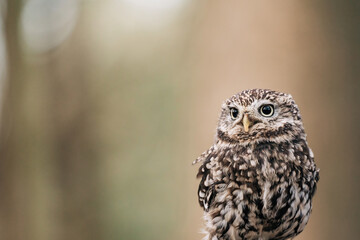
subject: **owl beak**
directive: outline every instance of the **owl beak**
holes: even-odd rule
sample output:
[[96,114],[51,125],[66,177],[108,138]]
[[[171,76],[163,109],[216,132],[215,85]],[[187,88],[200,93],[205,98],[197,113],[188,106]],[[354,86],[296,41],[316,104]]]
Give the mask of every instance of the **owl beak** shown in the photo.
[[245,132],[249,132],[249,128],[252,124],[252,121],[250,121],[248,114],[245,114],[242,120],[242,121],[244,128]]

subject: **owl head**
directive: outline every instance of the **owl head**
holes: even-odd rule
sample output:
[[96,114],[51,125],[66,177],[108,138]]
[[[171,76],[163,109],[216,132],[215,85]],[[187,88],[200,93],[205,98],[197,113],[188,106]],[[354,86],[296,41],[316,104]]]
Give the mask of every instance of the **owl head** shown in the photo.
[[302,137],[306,138],[304,131],[299,110],[291,95],[266,89],[253,89],[243,91],[227,99],[223,104],[217,130],[217,138],[227,143],[233,143],[248,144],[254,142],[259,142],[263,141],[270,142],[279,142],[290,141],[295,138]]

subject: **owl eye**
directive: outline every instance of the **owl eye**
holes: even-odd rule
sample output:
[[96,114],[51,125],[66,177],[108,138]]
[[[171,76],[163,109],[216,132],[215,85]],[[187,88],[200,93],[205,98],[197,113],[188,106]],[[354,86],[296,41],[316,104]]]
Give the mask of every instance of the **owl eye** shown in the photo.
[[232,108],[234,107],[230,108],[230,114],[232,118],[232,119],[236,119],[239,113],[238,109],[236,108]]
[[264,105],[259,108],[259,110],[260,114],[266,117],[269,117],[273,115],[274,113],[274,106],[269,104],[265,105]]

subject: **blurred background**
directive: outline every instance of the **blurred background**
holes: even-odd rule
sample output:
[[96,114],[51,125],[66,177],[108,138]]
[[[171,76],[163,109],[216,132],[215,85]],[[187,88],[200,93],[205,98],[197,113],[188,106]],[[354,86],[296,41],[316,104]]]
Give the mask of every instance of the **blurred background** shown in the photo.
[[357,239],[360,234],[359,158],[357,154],[360,141],[360,27],[360,3],[356,1],[325,0],[321,1],[252,1],[232,0],[226,1],[152,0],[0,0],[0,239],[9,240],[93,240],[132,240],[201,239],[202,211],[197,201],[197,167],[190,163],[212,144],[221,104],[224,99],[241,90],[252,88],[268,88],[292,94],[301,110],[310,145],[315,153],[316,161],[321,170],[321,177],[310,222],[298,239]]

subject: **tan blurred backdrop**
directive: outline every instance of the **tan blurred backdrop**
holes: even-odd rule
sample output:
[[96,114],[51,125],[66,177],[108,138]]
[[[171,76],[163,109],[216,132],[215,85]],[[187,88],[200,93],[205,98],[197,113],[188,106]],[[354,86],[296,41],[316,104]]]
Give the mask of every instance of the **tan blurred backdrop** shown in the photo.
[[236,92],[250,88],[267,88],[291,93],[300,107],[309,141],[321,171],[321,177],[311,219],[304,231],[297,239],[357,239],[360,234],[360,173],[360,160],[357,154],[360,137],[360,75],[359,71],[360,59],[360,4],[356,1],[254,1],[232,0],[226,1],[152,0],[0,0],[0,236],[2,240],[50,240],[77,239],[134,240],[201,239],[202,212],[197,202],[197,166],[191,166],[191,162],[212,144],[221,102]]

